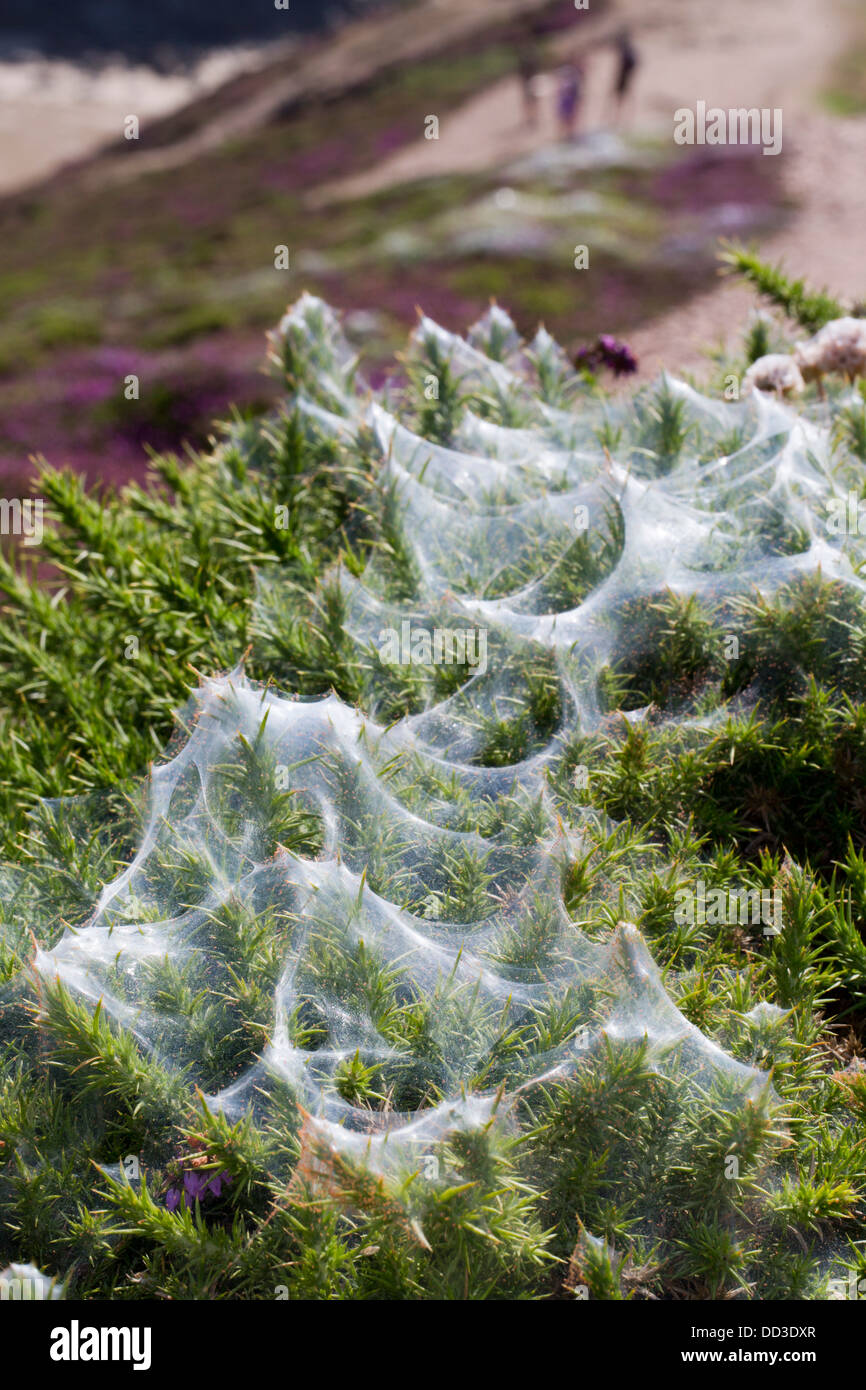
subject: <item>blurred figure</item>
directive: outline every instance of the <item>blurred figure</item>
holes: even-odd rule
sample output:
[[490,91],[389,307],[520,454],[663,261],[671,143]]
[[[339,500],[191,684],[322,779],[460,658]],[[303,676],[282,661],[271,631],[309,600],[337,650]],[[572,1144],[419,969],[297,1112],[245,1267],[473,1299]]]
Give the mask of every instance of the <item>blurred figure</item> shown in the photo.
[[623,27],[615,37],[613,42],[617,52],[617,65],[612,99],[616,121],[620,121],[639,60],[628,29]]
[[538,64],[534,47],[527,46],[521,49],[518,61],[518,71],[521,83],[524,113],[527,125],[533,128],[537,125],[539,100],[536,85],[536,81],[538,74]]
[[573,139],[576,133],[583,91],[584,75],[584,67],[580,59],[569,62],[561,71],[557,95],[557,117],[562,139]]
[[517,28],[510,40],[518,54],[517,69],[521,84],[524,114],[527,126],[533,127],[537,125],[539,110],[538,84],[537,80],[540,69],[540,55],[543,36],[543,28],[537,19],[531,19]]

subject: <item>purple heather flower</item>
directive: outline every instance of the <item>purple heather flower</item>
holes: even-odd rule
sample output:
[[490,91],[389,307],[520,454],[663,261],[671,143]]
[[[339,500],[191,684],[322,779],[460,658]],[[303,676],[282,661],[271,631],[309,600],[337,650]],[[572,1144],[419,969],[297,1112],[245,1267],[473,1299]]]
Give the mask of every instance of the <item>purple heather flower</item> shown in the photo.
[[210,1192],[214,1197],[220,1197],[224,1186],[230,1185],[231,1181],[231,1176],[223,1172],[218,1172],[212,1177],[207,1185]]
[[195,1202],[203,1203],[207,1197],[218,1198],[226,1187],[231,1184],[231,1176],[223,1170],[210,1174],[206,1171],[191,1169],[183,1172],[182,1186],[175,1185],[168,1188],[165,1194],[164,1203],[167,1210],[172,1213],[178,1210],[183,1199],[186,1206],[192,1207]]
[[190,1205],[197,1200],[202,1201],[209,1187],[207,1175],[194,1170],[184,1172],[183,1185],[185,1194]]
[[638,369],[638,361],[631,349],[608,334],[600,334],[594,345],[580,349],[573,360],[578,369],[584,368],[593,372],[603,368],[609,368],[617,376],[635,373]]
[[618,341],[610,335],[604,334],[599,336],[598,343],[603,359],[603,364],[611,368],[616,375],[635,373],[638,369],[638,362],[632,350],[625,344]]

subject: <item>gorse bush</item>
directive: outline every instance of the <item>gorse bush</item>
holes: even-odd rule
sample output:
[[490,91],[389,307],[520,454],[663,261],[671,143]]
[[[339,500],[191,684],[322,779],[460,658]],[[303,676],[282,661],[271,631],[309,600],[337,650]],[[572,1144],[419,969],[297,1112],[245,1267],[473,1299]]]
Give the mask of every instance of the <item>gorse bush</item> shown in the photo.
[[131,1298],[823,1297],[864,1267],[866,1156],[860,1030],[866,981],[866,861],[862,836],[866,622],[858,573],[866,556],[857,527],[836,525],[857,482],[860,398],[849,387],[797,412],[759,393],[732,404],[672,379],[614,403],[541,332],[527,345],[495,307],[461,340],[422,318],[394,383],[372,396],[330,309],[304,296],[271,336],[271,358],[287,384],[286,407],[264,420],[227,422],[208,455],[155,460],[153,485],[98,498],[67,474],[44,470],[37,485],[51,512],[37,575],[4,560],[0,674],[4,848],[0,935],[0,1260],[36,1263],[77,1296]]

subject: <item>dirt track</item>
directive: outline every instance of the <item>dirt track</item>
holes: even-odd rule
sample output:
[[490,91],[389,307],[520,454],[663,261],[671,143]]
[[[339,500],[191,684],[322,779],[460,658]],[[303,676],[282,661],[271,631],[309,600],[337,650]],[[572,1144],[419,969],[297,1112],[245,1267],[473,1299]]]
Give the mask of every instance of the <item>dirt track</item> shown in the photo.
[[[588,85],[581,124],[588,130],[609,122],[608,96],[613,60],[602,42],[620,22],[629,22],[643,58],[627,126],[635,132],[673,132],[673,111],[703,98],[709,106],[782,108],[784,186],[800,210],[782,232],[761,244],[764,255],[783,260],[791,271],[850,300],[866,292],[866,271],[862,267],[866,205],[866,118],[838,119],[822,113],[818,99],[833,61],[848,39],[849,14],[842,0],[816,6],[813,0],[705,0],[619,0],[612,15],[583,26]],[[371,171],[320,192],[317,202],[363,195],[416,177],[493,167],[556,138],[552,96],[553,74],[542,80],[541,119],[533,130],[522,119],[518,78],[501,80],[455,112],[441,116],[439,141],[417,141]],[[741,332],[754,296],[734,282],[720,282],[699,298],[634,331],[631,338],[641,360],[643,375],[654,375],[662,364],[700,373],[708,346]],[[559,57],[575,50],[574,38],[560,41]]]

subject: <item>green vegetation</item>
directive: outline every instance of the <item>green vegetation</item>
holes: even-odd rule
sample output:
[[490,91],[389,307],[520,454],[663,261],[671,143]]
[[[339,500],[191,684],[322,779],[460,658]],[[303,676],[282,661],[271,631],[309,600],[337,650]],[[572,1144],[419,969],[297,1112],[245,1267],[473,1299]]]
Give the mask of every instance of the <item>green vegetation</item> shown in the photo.
[[[38,578],[5,559],[0,570],[0,777],[4,851],[0,960],[0,1262],[34,1261],[82,1297],[267,1298],[531,1298],[546,1297],[827,1298],[832,1280],[866,1273],[866,1072],[860,1063],[866,975],[866,843],[862,832],[866,765],[866,612],[857,589],[816,572],[801,573],[763,597],[656,592],[624,598],[609,659],[597,683],[603,718],[589,734],[564,716],[566,696],[551,649],[491,626],[490,674],[510,696],[484,702],[484,684],[464,668],[385,667],[351,625],[349,575],[391,612],[428,603],[403,507],[384,475],[382,447],[366,425],[335,434],[298,404],[298,385],[327,405],[351,382],[320,321],[311,344],[289,334],[278,352],[290,396],[270,417],[232,421],[211,453],[155,459],[152,485],[97,499],[71,474],[44,469],[37,486],[50,511]],[[87,921],[102,887],[131,859],[142,821],[142,775],[171,739],[172,713],[204,676],[232,669],[248,649],[248,674],[297,695],[337,694],[383,723],[452,703],[471,739],[469,769],[506,769],[535,752],[552,754],[538,795],[507,784],[482,795],[444,759],[400,757],[377,769],[392,805],[420,816],[448,807],[450,828],[486,837],[430,849],[436,880],[422,884],[396,812],[367,811],[345,767],[331,790],[344,819],[344,863],[378,894],[432,923],[487,921],[502,908],[495,876],[548,838],[550,809],[573,834],[560,869],[571,942],[608,943],[620,918],[637,924],[681,1013],[739,1064],[771,1071],[772,1086],[743,1095],[741,1077],[660,1065],[649,1043],[601,1034],[577,1068],[519,1090],[513,1127],[487,1122],[437,1141],[438,1183],[407,1163],[383,1177],[320,1144],[288,1084],[271,1079],[250,1113],[232,1120],[202,1099],[255,1063],[273,1030],[273,996],[297,916],[290,904],[252,905],[233,896],[201,918],[188,958],[155,955],[138,983],[107,961],[113,990],[132,1008],[145,1007],[165,1045],[150,1051],[104,1010],[59,983],[34,983],[33,954]],[[606,1017],[605,988],[573,988],[544,1008],[504,1009],[490,1048],[491,1017],[448,976],[426,998],[412,993],[367,938],[361,896],[323,914],[301,957],[290,1037],[313,1055],[331,1026],[317,1002],[323,990],[371,1022],[389,1055],[343,1057],[333,1079],[337,1095],[365,1112],[431,1107],[444,1095],[450,1037],[469,1090],[492,1092]],[[591,383],[561,381],[549,358],[537,370],[545,396],[570,395],[573,417],[644,482],[666,477],[688,456],[699,476],[744,444],[691,409],[668,382],[614,408]],[[504,554],[466,542],[466,592],[494,597],[532,587],[538,615],[572,610],[613,572],[625,542],[619,510],[610,499],[603,526],[557,547],[539,524]],[[275,793],[263,726],[220,765],[210,808],[229,852],[254,842],[265,859],[280,847],[312,859],[324,844],[321,817],[291,788]],[[492,426],[540,421],[535,387],[521,394],[460,377],[433,340],[416,347],[398,414],[444,444],[457,438],[465,405]],[[674,915],[678,896],[700,879],[725,892],[778,893],[785,925],[778,935]],[[138,920],[160,920],[166,904],[199,905],[210,873],[202,844],[159,843]],[[557,960],[556,896],[547,889],[497,942],[496,968],[543,980]],[[767,499],[745,491],[757,461],[748,449],[728,480],[731,507],[748,501],[750,533],[770,555],[801,554],[805,539]],[[834,399],[836,467],[856,467],[862,430],[853,406]],[[140,1160],[143,1178],[126,1182],[116,1166],[130,1153]],[[487,511],[509,502],[507,483],[490,482]],[[435,404],[422,391],[431,366],[444,385]],[[536,494],[555,508],[559,485],[553,477]],[[561,445],[565,419],[548,417],[551,445]],[[621,971],[635,968],[623,937]]]
[[810,333],[814,333],[830,321],[844,315],[845,311],[841,304],[826,293],[808,290],[802,280],[792,280],[781,268],[771,266],[754,253],[733,244],[722,254],[722,260],[736,270],[767,299]]

